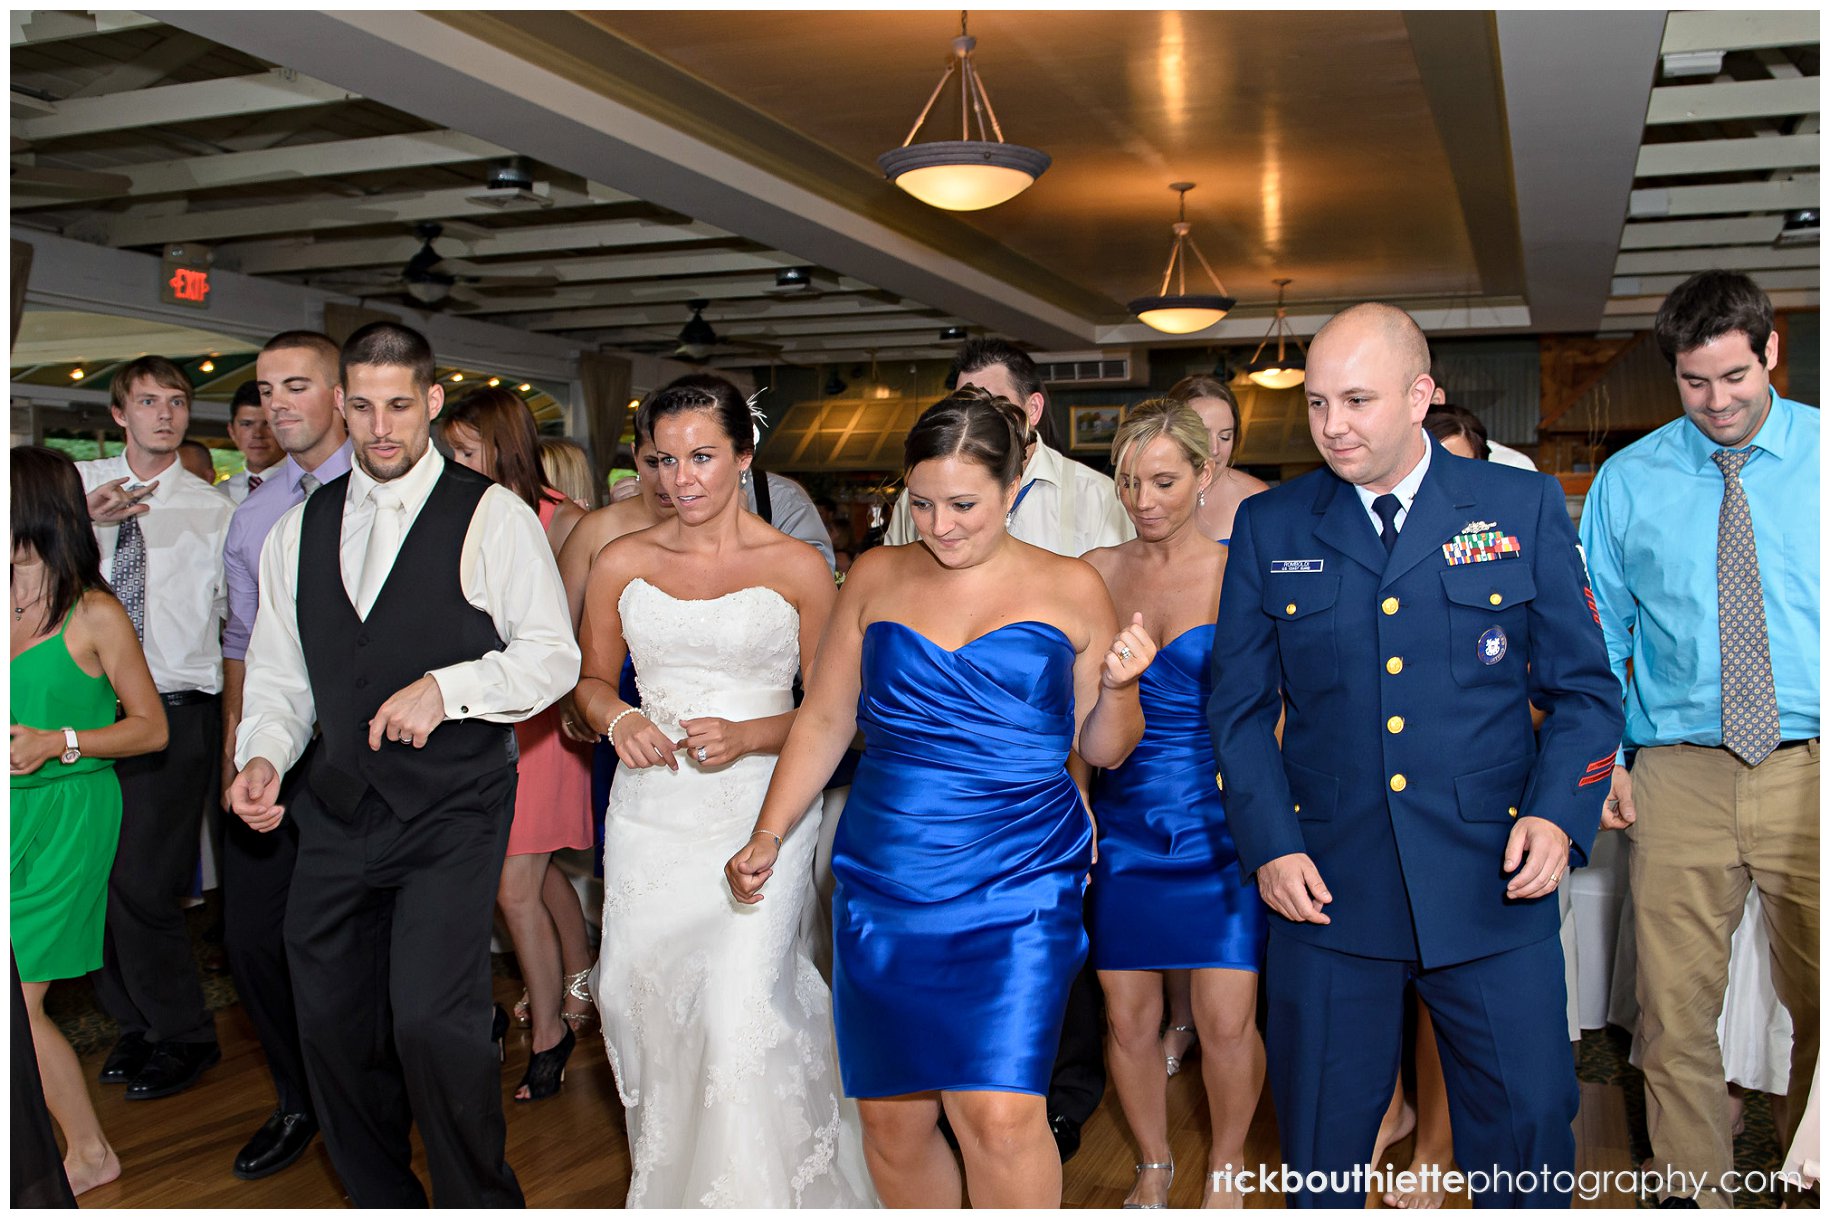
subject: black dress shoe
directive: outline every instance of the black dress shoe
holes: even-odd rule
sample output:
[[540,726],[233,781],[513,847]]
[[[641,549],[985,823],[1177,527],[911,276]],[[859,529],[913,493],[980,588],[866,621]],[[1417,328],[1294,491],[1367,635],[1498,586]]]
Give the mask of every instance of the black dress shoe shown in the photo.
[[1061,1160],[1064,1164],[1076,1154],[1081,1145],[1081,1123],[1063,1115],[1049,1115],[1049,1126],[1057,1145]]
[[1693,1198],[1674,1195],[1666,1198],[1657,1204],[1659,1209],[1700,1209],[1700,1203]]
[[153,1047],[140,1033],[127,1033],[119,1039],[104,1061],[99,1077],[102,1084],[127,1084],[142,1070],[152,1055]]
[[164,1097],[186,1090],[196,1083],[205,1069],[218,1063],[221,1057],[219,1046],[215,1043],[191,1043],[166,1041],[155,1044],[146,1064],[127,1086],[126,1100],[146,1100]]
[[244,1180],[257,1180],[281,1171],[299,1159],[318,1132],[318,1126],[313,1117],[304,1113],[288,1113],[276,1110],[238,1153],[233,1166],[233,1175]]

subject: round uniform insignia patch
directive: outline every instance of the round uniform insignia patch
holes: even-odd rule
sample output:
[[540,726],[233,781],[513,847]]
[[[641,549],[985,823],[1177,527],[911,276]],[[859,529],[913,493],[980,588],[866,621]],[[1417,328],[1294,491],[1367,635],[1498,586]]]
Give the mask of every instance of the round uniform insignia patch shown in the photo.
[[1482,633],[1477,642],[1477,651],[1480,661],[1486,665],[1493,665],[1503,659],[1507,650],[1507,637],[1502,628],[1495,626]]

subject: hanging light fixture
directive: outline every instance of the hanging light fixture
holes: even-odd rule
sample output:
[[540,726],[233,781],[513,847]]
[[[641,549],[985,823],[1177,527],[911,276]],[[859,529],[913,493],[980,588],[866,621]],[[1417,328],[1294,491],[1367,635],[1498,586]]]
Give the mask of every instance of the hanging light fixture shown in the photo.
[[[1194,183],[1178,182],[1169,187],[1179,193],[1178,219],[1172,227],[1175,238],[1158,295],[1133,299],[1127,307],[1145,324],[1161,332],[1180,335],[1207,329],[1221,321],[1236,303],[1223,286],[1193,240],[1185,214],[1186,193],[1194,188]],[[1187,255],[1193,253],[1217,290],[1212,294],[1189,294],[1185,287]],[[1169,293],[1172,280],[1176,285],[1176,293]]]
[[[971,58],[977,41],[967,33],[967,13],[961,11],[960,36],[953,40],[951,60],[901,147],[878,156],[878,164],[891,181],[921,201],[944,210],[973,212],[1005,202],[1029,187],[1051,165],[1051,157],[1036,149],[1006,142],[984,86]],[[962,113],[960,139],[913,142],[941,94],[957,71],[959,77]],[[972,139],[971,123],[976,117],[979,139]]]
[[[1305,379],[1306,350],[1287,322],[1287,312],[1284,306],[1285,287],[1293,281],[1289,278],[1281,278],[1273,281],[1279,288],[1276,313],[1267,333],[1244,368],[1251,381],[1267,389],[1280,390],[1302,385]],[[1278,341],[1275,356],[1264,356],[1264,350],[1274,335]],[[1286,347],[1286,338],[1294,347],[1294,351]]]

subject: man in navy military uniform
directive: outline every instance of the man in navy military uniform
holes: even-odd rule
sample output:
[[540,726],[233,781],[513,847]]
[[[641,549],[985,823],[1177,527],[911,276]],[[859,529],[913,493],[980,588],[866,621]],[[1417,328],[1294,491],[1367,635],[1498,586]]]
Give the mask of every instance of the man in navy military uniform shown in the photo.
[[[1507,1172],[1476,1193],[1477,1205],[1568,1205],[1570,1191],[1551,1174],[1572,1169],[1578,1093],[1568,1044],[1556,887],[1567,867],[1583,861],[1596,832],[1622,728],[1622,708],[1562,491],[1550,477],[1451,456],[1421,430],[1433,390],[1426,339],[1406,313],[1386,304],[1357,304],[1324,325],[1310,348],[1306,384],[1311,432],[1328,466],[1242,503],[1219,606],[1209,719],[1242,868],[1274,911],[1266,968],[1268,1066],[1287,1166],[1343,1174],[1368,1162],[1399,1065],[1404,988],[1412,981],[1434,1018],[1451,1105],[1456,1161],[1465,1172]],[[1332,1187],[1291,1197],[1293,1205],[1361,1204],[1367,1183],[1337,1177]],[[1534,736],[1532,706],[1547,714]],[[1274,729],[1286,714],[1281,753]]]

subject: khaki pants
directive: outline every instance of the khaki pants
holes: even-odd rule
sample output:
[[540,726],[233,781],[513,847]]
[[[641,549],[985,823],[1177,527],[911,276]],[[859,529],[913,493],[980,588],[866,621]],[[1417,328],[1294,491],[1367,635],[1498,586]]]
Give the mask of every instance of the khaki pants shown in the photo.
[[1750,884],[1757,887],[1769,937],[1774,987],[1792,1017],[1794,1036],[1787,1113],[1779,1144],[1789,1146],[1807,1098],[1817,1057],[1819,1030],[1819,746],[1815,740],[1776,752],[1757,767],[1749,767],[1724,750],[1686,745],[1641,749],[1631,774],[1637,819],[1628,831],[1638,959],[1637,994],[1641,1012],[1648,1119],[1655,1169],[1706,1176],[1701,1205],[1729,1206],[1729,1196],[1710,1187],[1734,1166],[1723,1061],[1715,1030],[1724,1003],[1731,936],[1739,923]]

